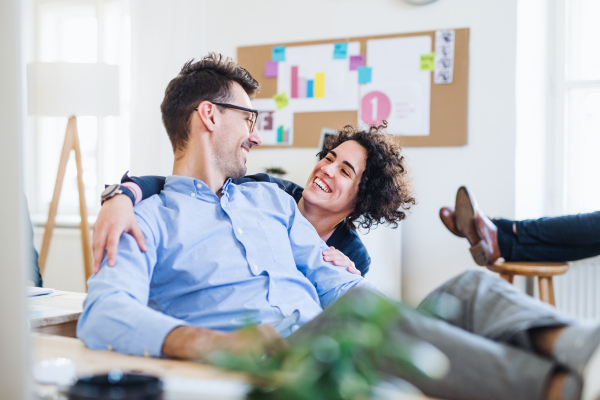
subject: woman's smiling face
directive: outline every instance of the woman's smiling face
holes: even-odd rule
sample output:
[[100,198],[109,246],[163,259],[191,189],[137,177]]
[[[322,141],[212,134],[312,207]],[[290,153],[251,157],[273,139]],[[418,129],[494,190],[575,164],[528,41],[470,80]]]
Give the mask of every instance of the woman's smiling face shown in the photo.
[[326,157],[318,162],[310,175],[303,193],[304,201],[312,206],[316,206],[331,213],[341,214],[344,218],[354,210],[356,200],[362,175],[366,167],[367,150],[354,140],[348,140],[329,152]]

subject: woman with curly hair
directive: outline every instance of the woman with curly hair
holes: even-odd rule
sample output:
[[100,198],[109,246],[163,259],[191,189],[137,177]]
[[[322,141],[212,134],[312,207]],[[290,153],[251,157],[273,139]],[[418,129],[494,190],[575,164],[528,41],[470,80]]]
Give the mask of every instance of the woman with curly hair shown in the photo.
[[[254,181],[275,183],[295,199],[302,214],[315,228],[319,235],[331,248],[322,254],[325,260],[346,268],[352,273],[364,275],[368,272],[371,260],[356,231],[357,226],[367,230],[380,224],[396,225],[407,216],[405,212],[415,203],[401,150],[392,136],[384,132],[388,124],[384,121],[383,125],[371,127],[367,130],[359,130],[349,125],[326,139],[323,150],[317,154],[319,160],[310,175],[304,188],[291,182],[262,173],[233,180],[237,184]],[[113,206],[113,213],[100,213],[94,228],[94,243],[95,273],[98,269],[108,242],[108,265],[114,265],[117,241],[123,232],[130,232],[143,250],[143,235],[136,235],[137,227],[132,211],[124,208],[115,211]],[[130,177],[124,174],[122,181],[134,203],[158,193],[163,189],[165,178],[156,176]],[[129,212],[132,218],[121,218]]]

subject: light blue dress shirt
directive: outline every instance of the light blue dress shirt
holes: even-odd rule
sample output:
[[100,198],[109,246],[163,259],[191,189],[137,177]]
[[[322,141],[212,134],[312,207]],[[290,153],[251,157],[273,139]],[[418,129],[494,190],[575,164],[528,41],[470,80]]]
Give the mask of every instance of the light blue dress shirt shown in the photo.
[[137,221],[146,239],[147,252],[141,252],[134,238],[128,234],[121,235],[116,265],[108,268],[106,256],[99,273],[88,280],[88,293],[77,328],[77,335],[92,349],[109,349],[129,354],[160,356],[164,338],[176,326],[189,325],[229,332],[251,324],[271,324],[285,337],[320,313],[326,307],[353,287],[373,285],[339,267],[323,260],[322,251],[328,248],[311,225],[300,213],[294,200],[274,184],[256,182],[234,185],[229,179],[222,188],[223,195],[220,199],[202,182],[188,177],[168,176],[162,194],[153,196],[135,207]]

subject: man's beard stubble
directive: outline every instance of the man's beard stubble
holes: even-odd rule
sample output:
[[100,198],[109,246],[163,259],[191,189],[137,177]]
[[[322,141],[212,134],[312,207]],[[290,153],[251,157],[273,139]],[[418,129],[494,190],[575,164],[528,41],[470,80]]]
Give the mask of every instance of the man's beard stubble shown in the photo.
[[[227,178],[235,179],[245,176],[247,169],[245,163],[243,163],[239,156],[239,152],[237,157],[229,151],[225,151],[224,147],[218,146],[216,153],[216,164],[219,170],[223,172]],[[241,148],[238,147],[238,151],[241,152]]]

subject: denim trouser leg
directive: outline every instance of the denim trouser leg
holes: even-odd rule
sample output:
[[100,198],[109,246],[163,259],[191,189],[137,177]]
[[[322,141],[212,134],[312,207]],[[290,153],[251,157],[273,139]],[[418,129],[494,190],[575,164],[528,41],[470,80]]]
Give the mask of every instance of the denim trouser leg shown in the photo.
[[[513,221],[501,219],[493,222],[499,227],[498,234],[498,239],[501,255],[508,261],[572,261],[600,255],[600,212],[543,218],[533,220]],[[504,228],[511,225],[516,222],[517,230],[517,236]]]
[[[483,292],[497,285],[486,278],[498,281],[494,276],[484,277],[482,270],[464,274],[432,293],[421,307],[426,310],[434,309],[441,299],[444,304],[448,298],[453,298],[461,312],[448,321],[426,315],[406,305],[397,304],[404,320],[395,327],[400,332],[432,344],[444,353],[450,361],[450,370],[446,376],[437,380],[429,380],[401,369],[387,370],[415,385],[429,396],[451,399],[542,399],[549,375],[555,368],[554,362],[533,353],[527,349],[528,341],[523,341],[523,348],[519,348],[519,339],[510,344],[497,341],[510,330],[514,337],[519,338],[519,327],[524,330],[526,318],[528,326],[555,326],[564,323],[551,309],[538,302],[530,302],[528,296],[514,292],[510,285],[501,282],[497,290],[487,295]],[[356,289],[349,292],[312,321],[287,338],[293,347],[295,341],[312,337],[320,332],[325,334],[333,322],[331,317],[332,310],[343,305],[350,296],[378,295],[362,289]],[[494,306],[495,301],[511,307],[513,313],[517,310],[521,318],[514,318],[500,311],[501,304]],[[454,290],[471,289],[461,297],[454,297]],[[524,301],[519,311],[520,300]],[[478,304],[481,297],[483,306]],[[482,290],[476,289],[481,284]]]

